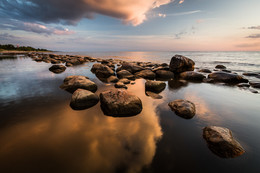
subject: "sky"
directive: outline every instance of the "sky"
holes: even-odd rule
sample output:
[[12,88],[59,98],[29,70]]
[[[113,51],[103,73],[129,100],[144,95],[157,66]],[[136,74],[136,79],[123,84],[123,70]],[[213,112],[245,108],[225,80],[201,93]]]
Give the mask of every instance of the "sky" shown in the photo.
[[66,51],[70,52],[81,51],[91,51],[95,52],[112,51],[260,51],[260,0],[151,0],[0,0],[0,44],[11,44],[25,46],[32,46],[36,48],[43,48],[56,51]]

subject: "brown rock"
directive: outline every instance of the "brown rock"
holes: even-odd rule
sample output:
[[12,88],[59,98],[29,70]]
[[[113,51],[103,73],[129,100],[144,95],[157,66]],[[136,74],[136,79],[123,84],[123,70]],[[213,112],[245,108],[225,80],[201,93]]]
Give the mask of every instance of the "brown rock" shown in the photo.
[[172,71],[174,73],[179,73],[187,71],[193,71],[194,69],[194,65],[195,65],[194,61],[184,56],[180,55],[176,55],[172,57],[170,64],[170,71]]
[[95,105],[99,102],[99,98],[98,95],[95,94],[90,91],[82,89],[77,89],[72,95],[72,96],[70,104],[71,108],[77,110],[81,110],[89,108]]
[[186,119],[190,119],[193,118],[196,112],[195,106],[194,103],[191,102],[187,100],[183,100],[179,99],[173,101],[168,104],[171,109],[178,115]]

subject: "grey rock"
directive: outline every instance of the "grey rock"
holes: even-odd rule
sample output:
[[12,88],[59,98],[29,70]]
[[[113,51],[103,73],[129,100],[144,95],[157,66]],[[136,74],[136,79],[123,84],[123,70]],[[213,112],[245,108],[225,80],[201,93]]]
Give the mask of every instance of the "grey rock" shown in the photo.
[[99,78],[107,78],[113,75],[114,75],[114,71],[106,65],[96,63],[96,64],[93,65],[91,69],[91,73],[92,72]]
[[235,74],[223,72],[221,71],[217,71],[219,72],[215,72],[208,75],[208,78],[210,78],[214,80],[214,82],[218,82],[231,83],[229,84],[236,83],[246,83],[249,81],[243,77],[243,76]]
[[207,77],[202,74],[198,72],[190,71],[185,71],[187,72],[183,72],[180,74],[180,78],[185,80],[194,81],[203,81],[204,77],[205,78]]
[[92,92],[87,90],[81,89],[77,89],[72,95],[71,101],[70,104],[71,108],[75,110],[81,110],[89,108],[95,105],[99,102],[99,98],[97,94],[95,94]]

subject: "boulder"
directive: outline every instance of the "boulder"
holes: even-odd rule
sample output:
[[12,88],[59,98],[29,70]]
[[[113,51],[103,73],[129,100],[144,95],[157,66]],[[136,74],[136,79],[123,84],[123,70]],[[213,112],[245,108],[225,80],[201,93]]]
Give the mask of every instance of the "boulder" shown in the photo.
[[159,93],[165,89],[166,85],[166,83],[161,81],[152,81],[148,80],[150,81],[146,81],[145,86],[145,90],[147,91],[151,91],[157,93]]
[[183,72],[180,74],[180,78],[185,80],[196,81],[203,81],[204,77],[205,78],[207,77],[202,74],[198,72],[190,71],[185,71],[187,72]]
[[71,108],[75,110],[81,110],[89,108],[95,105],[99,102],[99,99],[98,95],[93,93],[93,92],[83,89],[77,89],[72,95],[72,96],[70,104]]
[[218,69],[225,69],[227,68],[223,65],[216,65],[215,68]]
[[200,69],[199,72],[206,73],[212,73],[212,71],[208,69]]
[[121,82],[125,84],[130,84],[130,80],[126,78],[123,78],[118,81]]
[[97,90],[97,85],[95,83],[88,79],[88,77],[82,76],[69,76],[64,79],[64,83],[59,87],[63,89],[64,89],[69,92],[72,93],[76,91],[76,90],[80,88],[83,89],[88,90],[94,92]]
[[173,101],[168,104],[169,106],[177,115],[186,119],[190,119],[194,117],[195,113],[196,113],[195,104],[187,100],[178,99]]
[[184,56],[180,55],[176,55],[172,57],[170,63],[170,67],[169,65],[170,71],[172,71],[174,73],[179,73],[187,71],[193,71],[194,69],[194,65],[195,65],[194,61]]
[[229,129],[222,127],[212,126],[208,126],[203,129],[203,137],[206,141],[210,150],[217,155],[223,158],[233,158],[242,155],[245,151],[238,141],[237,141],[233,138],[232,133]]
[[120,67],[116,70],[117,72],[122,70],[126,70],[133,74],[140,71],[144,70],[144,68],[133,63],[129,63],[125,62],[126,63],[123,63],[121,67]]
[[243,77],[243,76],[235,74],[223,72],[221,71],[217,71],[219,72],[210,73],[208,76],[208,78],[210,78],[214,80],[214,82],[221,82],[233,84],[236,83],[246,83],[249,81]]
[[99,78],[107,78],[113,75],[114,75],[114,71],[106,65],[100,64],[96,63],[98,64],[94,64],[91,69],[91,73],[92,72]]
[[125,90],[119,89],[113,89],[115,90],[110,90],[100,93],[100,99],[102,111],[103,111],[105,115],[113,116],[117,117],[132,116],[139,114],[142,110],[142,103],[140,99],[136,96],[129,93]]
[[136,79],[135,78],[135,76],[133,74],[126,70],[122,70],[118,72],[117,71],[117,75],[119,79],[126,78],[132,80]]
[[144,93],[148,96],[153,98],[154,99],[161,99],[164,98],[160,95],[156,93],[149,91],[147,91]]
[[118,82],[119,79],[115,76],[109,76],[111,77],[107,78],[107,82],[110,83],[114,83]]
[[170,71],[164,70],[157,70],[156,73],[156,77],[158,78],[165,79],[169,79],[174,78],[174,73]]
[[140,71],[136,73],[135,74],[136,77],[138,78],[151,79],[151,80],[155,79],[156,75],[155,73],[150,70],[144,70]]
[[254,88],[260,88],[260,82],[256,82],[252,81],[248,83]]
[[63,65],[54,65],[50,67],[49,70],[50,71],[54,73],[61,73],[65,71],[66,69],[67,68]]
[[119,81],[120,82],[118,82],[114,85],[116,89],[117,88],[123,88],[127,89],[127,87],[124,83]]

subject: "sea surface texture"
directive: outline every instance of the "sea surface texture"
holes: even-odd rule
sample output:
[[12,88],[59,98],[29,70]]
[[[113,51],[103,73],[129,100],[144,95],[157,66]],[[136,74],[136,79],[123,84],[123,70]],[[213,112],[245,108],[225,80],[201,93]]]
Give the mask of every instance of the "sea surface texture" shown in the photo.
[[[66,76],[73,75],[86,75],[99,86],[96,94],[115,87],[111,84],[101,82],[90,70],[93,64],[92,62],[67,68],[65,72],[56,75],[48,70],[52,64],[34,61],[28,57],[20,55],[12,58],[6,57],[0,57],[0,173],[7,173],[88,173],[98,173],[102,172],[111,173],[120,172],[135,173],[165,173],[169,172],[218,173],[239,172],[256,173],[260,172],[260,94],[253,93],[248,89],[221,84],[199,83],[190,82],[186,85],[177,85],[174,80],[166,81],[166,89],[160,93],[163,99],[153,99],[145,94],[144,79],[137,79],[134,85],[128,85],[127,91],[137,96],[141,99],[143,106],[142,112],[136,116],[119,118],[104,115],[100,107],[100,103],[88,109],[82,110],[73,110],[70,106],[71,94],[59,88]],[[260,73],[260,52],[105,52],[101,53],[89,52],[57,52],[57,54],[83,55],[99,58],[114,58],[129,61],[147,61],[159,63],[169,63],[172,56],[179,54],[186,56],[194,60],[196,69],[206,68],[213,70],[217,64],[225,65],[228,70],[240,74],[248,72]],[[243,155],[235,158],[225,159],[214,154],[208,147],[202,135],[204,127],[210,125],[225,127],[231,130],[234,137],[246,151]],[[196,115],[191,119],[185,119],[173,113],[167,103],[177,99],[185,99],[194,103],[196,107]],[[260,81],[259,76],[245,76],[250,81]],[[251,88],[259,92],[259,89]]]

